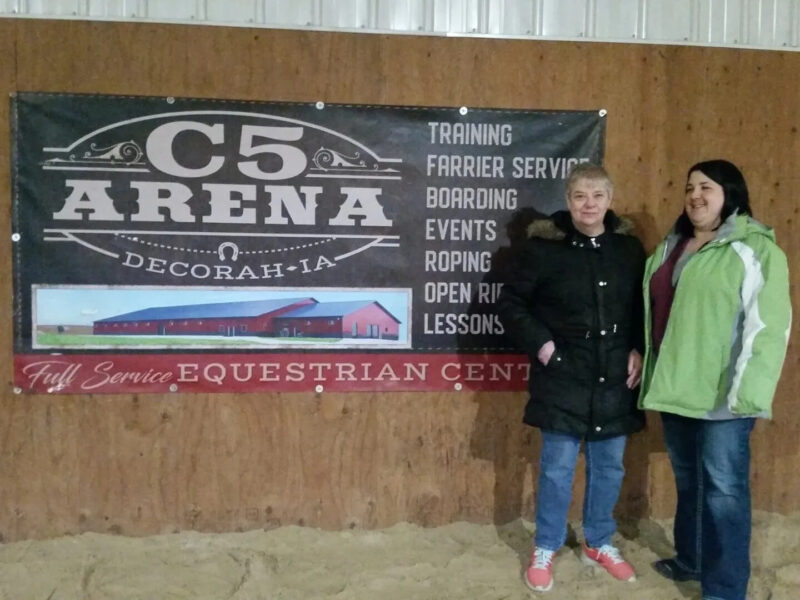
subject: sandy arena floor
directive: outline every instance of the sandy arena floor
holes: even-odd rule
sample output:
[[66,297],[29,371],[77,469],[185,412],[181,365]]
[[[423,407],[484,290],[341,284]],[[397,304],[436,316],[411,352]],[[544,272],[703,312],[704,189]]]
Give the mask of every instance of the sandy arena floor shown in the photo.
[[[184,533],[143,538],[88,534],[43,541],[27,541],[0,546],[0,599],[5,600],[328,600],[520,600],[535,597],[521,583],[520,572],[530,553],[531,524],[520,520],[501,527],[460,523],[427,529],[404,523],[379,531],[326,532],[293,526],[264,531],[223,534]],[[543,597],[549,600],[698,600],[699,584],[675,584],[660,577],[650,567],[651,561],[670,555],[670,522],[645,520],[621,525],[617,543],[638,571],[638,582],[625,584],[580,563],[575,539],[558,554],[554,569],[556,586]],[[800,514],[789,517],[756,512],[752,550],[754,568],[748,600],[800,600]]]

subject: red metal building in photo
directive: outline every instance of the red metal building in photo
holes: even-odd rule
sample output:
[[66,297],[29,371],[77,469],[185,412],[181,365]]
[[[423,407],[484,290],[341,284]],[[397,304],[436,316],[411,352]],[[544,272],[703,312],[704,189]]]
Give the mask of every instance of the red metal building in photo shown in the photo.
[[319,303],[298,308],[275,319],[276,335],[298,337],[367,338],[398,340],[400,321],[396,318],[378,302],[366,300],[358,301]]
[[175,335],[270,336],[275,334],[274,318],[304,306],[318,303],[311,297],[301,298],[186,305],[148,308],[99,320],[93,323],[93,334],[98,335]]
[[93,334],[98,335],[208,335],[231,336],[365,338],[398,340],[400,321],[378,302],[369,300],[321,303],[310,297],[300,298],[156,307],[129,312],[93,322]]

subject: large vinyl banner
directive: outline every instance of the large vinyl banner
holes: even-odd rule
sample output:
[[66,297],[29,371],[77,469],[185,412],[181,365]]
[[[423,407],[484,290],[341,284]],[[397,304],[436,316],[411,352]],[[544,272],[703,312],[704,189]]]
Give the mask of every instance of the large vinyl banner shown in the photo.
[[564,180],[573,164],[584,161],[601,162],[605,127],[603,112],[511,110],[245,102],[178,98],[21,93],[12,98],[15,388],[19,391],[74,393],[489,389],[520,390],[527,386],[528,359],[509,346],[493,308],[506,262],[531,218],[564,207]]

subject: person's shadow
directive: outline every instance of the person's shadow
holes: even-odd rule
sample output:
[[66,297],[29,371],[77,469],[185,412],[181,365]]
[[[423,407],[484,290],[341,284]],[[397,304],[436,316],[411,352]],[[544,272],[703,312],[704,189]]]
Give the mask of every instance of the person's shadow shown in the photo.
[[[470,452],[473,457],[491,462],[494,475],[493,506],[493,522],[497,527],[499,537],[517,553],[523,566],[527,564],[530,554],[530,534],[520,517],[530,520],[534,503],[531,486],[525,486],[526,476],[532,464],[534,469],[534,481],[538,473],[538,455],[541,443],[539,431],[522,423],[522,415],[528,392],[476,391],[472,399],[477,405],[470,441]],[[501,247],[492,255],[491,268],[482,279],[482,283],[500,284],[504,281],[513,257],[527,237],[527,227],[534,219],[543,218],[543,214],[530,207],[515,210],[506,226],[509,245]],[[468,361],[481,346],[483,341],[474,337],[458,336],[459,354]],[[493,305],[479,302],[475,293],[468,309],[468,315],[493,313]],[[501,352],[519,354],[518,350],[508,348]],[[484,341],[495,346],[498,342],[494,339]]]
[[[628,539],[639,538],[639,522],[649,516],[651,508],[650,503],[649,467],[651,454],[664,451],[664,447],[659,420],[651,413],[646,415],[646,424],[644,430],[628,437],[624,459],[625,474],[615,515],[618,521],[618,531]],[[643,244],[647,255],[651,254],[659,239],[653,216],[648,213],[641,212],[624,214],[632,222],[637,236]],[[651,539],[649,535],[643,539]]]

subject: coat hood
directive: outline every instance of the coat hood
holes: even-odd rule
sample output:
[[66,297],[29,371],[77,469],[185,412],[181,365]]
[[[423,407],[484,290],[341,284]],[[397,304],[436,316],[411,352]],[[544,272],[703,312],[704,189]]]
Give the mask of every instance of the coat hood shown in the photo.
[[[773,228],[759,222],[750,216],[733,212],[719,227],[716,235],[709,244],[722,245],[744,239],[751,235],[764,236],[774,243],[776,239]],[[676,222],[662,243],[664,247],[664,257],[672,250],[682,237],[678,230]]]
[[[575,229],[569,212],[564,210],[555,212],[549,218],[533,220],[528,226],[527,232],[528,238],[538,238],[550,240],[562,240],[573,234],[582,235]],[[630,219],[616,215],[612,210],[608,210],[604,218],[605,233],[612,233],[624,235],[634,235],[634,225]]]
[[774,230],[770,227],[763,224],[749,216],[735,213],[728,217],[724,223],[720,226],[716,239],[722,242],[728,240],[733,241],[741,239],[753,234],[766,236],[770,241],[775,242],[775,237]]

